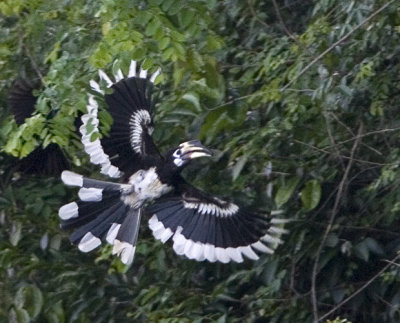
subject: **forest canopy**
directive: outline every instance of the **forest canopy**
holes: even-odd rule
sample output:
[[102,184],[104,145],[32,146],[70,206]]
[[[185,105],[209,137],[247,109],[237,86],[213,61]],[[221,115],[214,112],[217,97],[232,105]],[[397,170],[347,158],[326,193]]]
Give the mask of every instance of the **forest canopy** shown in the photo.
[[[0,4],[0,288],[0,321],[16,322],[396,322],[400,321],[400,189],[400,7],[395,0],[267,0],[263,1],[167,0],[86,0],[47,1],[43,0],[2,0]],[[69,168],[91,177],[100,178],[98,167],[91,165],[83,149],[77,129],[80,116],[85,113],[90,80],[95,79],[100,68],[112,75],[119,69],[126,71],[132,58],[154,73],[160,66],[162,72],[154,88],[156,107],[154,140],[163,152],[186,140],[199,139],[216,152],[213,160],[198,160],[183,172],[187,180],[218,195],[231,197],[239,203],[266,211],[283,210],[283,217],[292,220],[285,226],[289,231],[274,255],[262,255],[258,261],[247,260],[241,264],[219,264],[189,260],[175,254],[170,243],[164,245],[153,238],[145,218],[142,224],[134,263],[129,268],[112,256],[109,245],[85,255],[69,243],[68,234],[59,229],[58,208],[73,199],[77,192],[63,185],[58,175],[43,169],[28,169],[33,157],[49,147],[61,151]],[[34,87],[35,110],[21,121],[14,118],[9,103],[9,92],[17,80],[26,80]],[[99,115],[103,131],[107,132],[112,122],[109,114],[103,111]]]

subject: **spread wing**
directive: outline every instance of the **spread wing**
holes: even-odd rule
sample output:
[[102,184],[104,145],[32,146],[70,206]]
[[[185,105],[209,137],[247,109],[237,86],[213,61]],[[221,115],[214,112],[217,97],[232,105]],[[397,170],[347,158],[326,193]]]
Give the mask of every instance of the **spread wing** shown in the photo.
[[[160,71],[155,72],[151,77],[147,77],[147,70],[136,71],[136,62],[132,60],[129,70],[128,77],[124,77],[121,70],[116,73],[114,83],[101,69],[99,73],[100,79],[106,83],[107,87],[112,89],[112,93],[105,93],[96,81],[91,80],[90,85],[99,95],[90,94],[87,107],[88,113],[82,116],[83,124],[80,129],[85,150],[90,156],[91,162],[101,166],[101,172],[111,177],[119,177],[123,174],[130,175],[141,167],[142,161],[149,156],[161,158],[151,136],[153,129],[151,92],[154,81]],[[108,110],[112,117],[113,121],[109,134],[102,138],[95,139],[98,133],[98,99],[104,99],[107,105]]]
[[173,247],[176,253],[198,261],[207,260],[211,262],[219,261],[225,263],[232,261],[243,262],[243,255],[256,261],[258,257],[255,251],[272,254],[277,245],[281,243],[280,234],[287,232],[282,227],[286,220],[272,217],[280,212],[271,212],[271,216],[265,216],[257,212],[250,211],[235,204],[209,195],[187,184],[182,184],[175,196],[160,199],[146,209],[146,213],[153,215],[148,223],[155,237],[164,243],[173,236]]
[[[26,157],[18,161],[18,169],[27,174],[34,174],[55,176],[59,176],[62,171],[69,168],[69,164],[64,154],[57,144],[53,143],[44,148],[40,146],[35,149]],[[25,121],[25,120],[33,115],[35,111],[35,105],[38,99],[33,94],[33,90],[38,89],[38,86],[33,85],[31,82],[25,79],[17,79],[11,88],[8,97],[8,102],[12,113],[17,124],[22,125]]]
[[8,102],[12,113],[17,124],[20,125],[24,123],[25,119],[31,117],[33,114],[35,109],[34,109],[37,99],[32,93],[32,91],[37,88],[28,81],[23,79],[17,79],[13,84],[10,90],[8,98]]

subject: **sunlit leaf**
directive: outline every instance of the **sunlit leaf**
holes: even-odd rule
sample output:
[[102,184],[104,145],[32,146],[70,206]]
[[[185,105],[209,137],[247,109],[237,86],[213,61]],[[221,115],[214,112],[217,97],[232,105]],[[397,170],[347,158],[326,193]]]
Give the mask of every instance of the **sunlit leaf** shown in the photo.
[[302,201],[304,206],[309,210],[311,210],[315,208],[319,203],[321,196],[321,188],[320,184],[318,180],[313,179],[307,182],[301,192],[301,199]]
[[296,177],[292,177],[292,178],[285,180],[285,183],[279,187],[275,196],[275,202],[278,208],[279,207],[280,207],[287,202],[292,195],[297,186],[299,182],[300,178]]

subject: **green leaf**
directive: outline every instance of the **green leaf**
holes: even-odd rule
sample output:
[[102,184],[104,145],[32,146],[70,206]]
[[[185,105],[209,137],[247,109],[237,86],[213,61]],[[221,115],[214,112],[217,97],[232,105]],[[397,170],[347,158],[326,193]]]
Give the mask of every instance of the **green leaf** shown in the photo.
[[177,66],[174,70],[173,77],[174,82],[174,86],[177,87],[180,83],[184,75],[185,71],[183,68],[179,68]]
[[184,28],[188,26],[194,20],[195,12],[194,10],[188,9],[184,8],[186,9],[182,9],[179,14],[179,18],[181,23],[181,26]]
[[132,53],[132,58],[136,60],[142,60],[144,57],[146,53],[145,49],[143,47],[139,47],[135,49]]
[[162,10],[167,11],[168,11],[171,6],[172,8],[173,3],[174,5],[174,0],[163,0],[162,3]]
[[52,301],[51,306],[49,310],[47,311],[46,312],[46,316],[49,322],[50,323],[64,323],[65,321],[65,315],[61,300],[60,302],[59,300],[58,302],[54,304]]
[[318,180],[314,179],[309,181],[308,181],[303,189],[302,188],[301,195],[301,199],[304,206],[309,210],[311,210],[315,208],[319,203],[321,196],[321,188],[320,183]]
[[11,133],[7,142],[4,148],[4,151],[16,157],[19,155],[19,151],[21,146],[21,141],[17,133],[15,131]]
[[380,244],[374,239],[369,237],[367,237],[364,242],[365,242],[368,247],[369,250],[373,253],[379,255],[383,255],[384,253],[384,251]]
[[167,49],[163,51],[162,56],[163,61],[166,61],[170,59],[174,53],[176,51],[171,47],[167,48],[165,48]]
[[51,63],[55,62],[58,57],[59,52],[60,52],[61,47],[61,43],[60,42],[56,42],[53,47],[53,49],[45,58],[44,63],[46,63],[50,62]]
[[354,247],[355,254],[360,258],[367,262],[368,262],[369,258],[369,250],[368,245],[364,240],[356,245]]
[[183,34],[175,30],[172,30],[170,35],[172,39],[179,43],[184,42],[186,40],[186,36]]
[[224,44],[223,40],[220,38],[214,35],[212,35],[207,36],[207,47],[212,50],[216,50],[221,48]]
[[12,323],[28,323],[30,322],[30,318],[28,313],[25,309],[21,308],[12,308],[9,312],[9,322]]
[[36,147],[36,142],[35,140],[31,140],[29,141],[24,143],[20,152],[20,157],[25,157],[33,151]]
[[155,296],[159,293],[159,288],[160,287],[156,286],[144,291],[144,295],[140,302],[141,305],[145,305]]
[[153,36],[159,27],[160,25],[160,21],[157,19],[153,18],[147,25],[145,32],[146,35],[149,36]]
[[181,100],[185,101],[191,105],[195,110],[195,111],[200,112],[202,111],[200,103],[199,97],[196,93],[192,92],[188,92],[181,97]]
[[169,37],[166,37],[162,38],[159,42],[159,47],[162,51],[163,50],[168,47],[168,46],[170,43],[170,39]]
[[184,4],[182,0],[175,0],[173,4],[174,5],[171,5],[168,11],[168,14],[172,16],[176,14],[180,11]]
[[59,250],[61,245],[61,236],[58,234],[57,234],[53,236],[50,241],[50,248],[54,250]]
[[239,158],[239,159],[235,164],[232,169],[232,179],[235,181],[240,174],[243,168],[247,161],[248,157],[247,155],[244,155]]
[[287,202],[292,195],[297,186],[299,182],[300,178],[296,177],[292,177],[292,178],[286,180],[284,185],[280,186],[275,196],[275,202],[278,208],[280,207]]
[[17,246],[19,241],[20,241],[21,237],[22,228],[22,224],[19,222],[14,222],[11,227],[10,235],[9,240],[10,238],[10,242],[13,246]]
[[43,306],[43,296],[41,290],[37,287],[33,285],[27,285],[29,286],[24,286],[19,289],[16,294],[14,301],[14,303],[17,309],[22,309],[26,310],[30,317],[33,319],[37,317],[41,311]]
[[108,22],[103,23],[101,27],[102,33],[105,37],[108,34],[111,29],[111,22],[107,21]]

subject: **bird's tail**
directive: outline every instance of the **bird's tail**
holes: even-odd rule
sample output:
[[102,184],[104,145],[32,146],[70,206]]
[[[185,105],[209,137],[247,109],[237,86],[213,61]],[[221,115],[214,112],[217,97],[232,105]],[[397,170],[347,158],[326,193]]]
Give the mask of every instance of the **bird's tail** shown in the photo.
[[66,185],[81,187],[78,193],[80,200],[62,206],[59,211],[59,215],[62,229],[76,229],[70,236],[71,242],[78,245],[78,248],[83,252],[88,252],[101,245],[101,241],[105,240],[113,246],[113,254],[120,256],[123,263],[128,264],[132,263],[136,247],[137,238],[140,225],[141,209],[134,209],[124,203],[121,197],[124,191],[124,185],[110,182],[102,181],[86,178],[81,175],[68,171],[64,171],[61,176],[63,181]]

